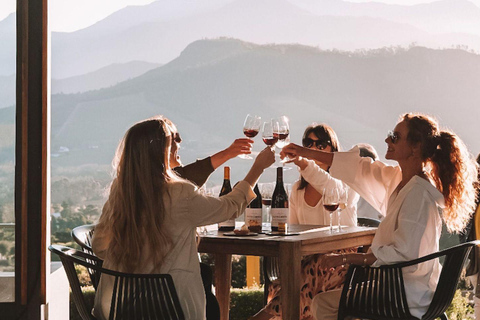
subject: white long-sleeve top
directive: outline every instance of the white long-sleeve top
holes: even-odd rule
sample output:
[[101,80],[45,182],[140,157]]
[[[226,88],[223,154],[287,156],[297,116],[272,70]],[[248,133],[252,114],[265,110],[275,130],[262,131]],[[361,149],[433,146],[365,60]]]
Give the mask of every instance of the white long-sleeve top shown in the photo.
[[[368,158],[360,158],[358,149],[354,149],[350,152],[335,152],[330,172],[333,176],[345,182],[385,216],[378,229],[372,243],[371,249],[377,260],[373,265],[382,265],[411,260],[438,251],[442,224],[439,208],[444,207],[444,196],[430,182],[418,176],[413,177],[398,193],[394,192],[401,179],[401,169],[397,166],[389,166],[379,161],[374,162]],[[403,273],[408,305],[412,315],[419,318],[425,313],[432,299],[438,280],[441,268],[439,261],[436,259],[414,266],[403,269]]]
[[[292,187],[290,197],[290,206],[289,223],[296,224],[329,225],[330,221],[329,212],[324,209],[323,204],[323,196],[315,206],[308,205],[305,200],[305,189],[297,190],[301,181],[297,181]],[[307,159],[308,165],[304,170],[300,170],[300,173],[308,183],[312,185],[318,192],[322,193],[324,188],[332,188],[345,189],[349,187],[340,180],[334,178],[327,172],[321,168],[312,161]],[[341,225],[350,226],[357,226],[357,203],[359,199],[359,195],[353,190],[349,189],[347,195],[347,199],[346,208],[341,211],[340,218]],[[337,226],[338,220],[336,213],[332,217],[332,223]]]
[[[186,319],[201,320],[205,319],[205,309],[206,305],[197,252],[196,237],[196,227],[221,222],[234,216],[238,217],[244,210],[248,203],[255,198],[255,194],[249,184],[244,181],[239,182],[230,193],[219,198],[209,197],[201,194],[193,184],[185,181],[180,181],[167,184],[167,194],[164,198],[166,214],[165,223],[168,227],[170,238],[172,242],[172,246],[160,267],[155,267],[152,262],[146,258],[138,262],[138,266],[134,273],[144,273],[148,274],[161,273],[167,273],[172,276],[182,309]],[[113,277],[102,275],[95,299],[94,315],[99,319],[108,319],[113,286]],[[114,265],[108,258],[107,252],[112,236],[104,232],[104,227],[99,224],[96,228],[93,239],[92,247],[96,255],[105,260],[103,266],[115,270],[121,270],[121,266]],[[154,248],[146,248],[142,255],[147,258],[149,250],[154,250]]]

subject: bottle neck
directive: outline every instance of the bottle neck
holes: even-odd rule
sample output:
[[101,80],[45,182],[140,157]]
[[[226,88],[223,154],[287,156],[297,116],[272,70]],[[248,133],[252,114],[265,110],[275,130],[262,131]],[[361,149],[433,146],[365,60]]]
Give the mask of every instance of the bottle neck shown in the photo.
[[230,180],[230,167],[224,167],[224,181],[226,180]]
[[277,183],[283,183],[283,169],[284,168],[281,167],[277,168]]

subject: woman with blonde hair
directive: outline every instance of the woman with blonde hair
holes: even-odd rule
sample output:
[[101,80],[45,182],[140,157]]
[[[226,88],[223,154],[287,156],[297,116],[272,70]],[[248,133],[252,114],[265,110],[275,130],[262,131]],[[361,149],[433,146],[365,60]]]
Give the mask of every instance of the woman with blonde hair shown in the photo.
[[[371,264],[376,266],[410,260],[438,251],[443,218],[449,231],[459,231],[464,228],[475,205],[475,194],[473,183],[477,175],[476,163],[459,137],[452,132],[439,129],[437,122],[429,116],[409,113],[402,116],[393,131],[389,133],[385,141],[387,145],[386,159],[397,161],[399,166],[392,166],[367,158],[360,158],[358,150],[334,153],[308,149],[292,144],[283,147],[282,156],[303,157],[316,160],[329,165],[331,175],[342,180],[357,192],[385,216],[376,233],[369,252],[365,254],[355,253],[340,255],[333,254],[324,256],[321,261],[324,267],[329,268],[350,263],[361,265]],[[412,315],[419,318],[425,313],[433,297],[441,268],[438,258],[404,270],[403,274],[408,305]],[[311,305],[316,319],[336,319],[341,289],[318,294]],[[313,161],[309,161],[308,165],[301,169],[314,180],[317,175]]]
[[[196,227],[223,221],[240,215],[255,195],[252,189],[263,170],[274,162],[274,154],[268,147],[258,155],[245,179],[237,184],[229,194],[219,198],[209,197],[200,193],[195,185],[177,176],[171,168],[170,162],[172,139],[172,132],[164,118],[158,117],[139,122],[128,130],[117,151],[116,174],[111,186],[110,193],[95,231],[92,245],[94,253],[104,260],[104,267],[115,270],[132,273],[167,273],[172,276],[186,319],[205,319],[205,295],[201,278],[196,245]],[[94,315],[99,319],[108,319],[113,280],[110,276],[102,276],[95,299]]]

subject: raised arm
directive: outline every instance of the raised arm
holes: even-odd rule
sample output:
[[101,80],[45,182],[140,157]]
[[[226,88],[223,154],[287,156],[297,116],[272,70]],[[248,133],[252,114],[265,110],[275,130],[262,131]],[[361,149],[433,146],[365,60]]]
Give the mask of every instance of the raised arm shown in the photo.
[[212,166],[214,170],[230,159],[231,159],[241,154],[250,154],[252,148],[253,140],[248,138],[239,138],[234,141],[229,147],[215,154],[210,157]]
[[[302,157],[309,159],[318,161],[329,166],[332,164],[333,158],[333,152],[326,152],[303,147],[294,143],[290,143],[281,150],[280,155],[282,159],[286,157],[293,159],[293,163],[297,158]],[[304,164],[299,164],[300,168],[303,169],[302,166]],[[306,168],[306,163],[305,166]]]

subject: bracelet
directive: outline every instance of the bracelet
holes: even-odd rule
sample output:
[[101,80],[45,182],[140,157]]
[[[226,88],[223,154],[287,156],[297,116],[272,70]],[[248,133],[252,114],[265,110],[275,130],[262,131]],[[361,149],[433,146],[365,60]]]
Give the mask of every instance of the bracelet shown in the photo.
[[363,254],[364,257],[363,262],[363,266],[366,266],[367,264],[367,259],[366,254]]
[[347,261],[346,255],[344,253],[340,254],[342,255],[342,264],[345,265],[346,265]]

